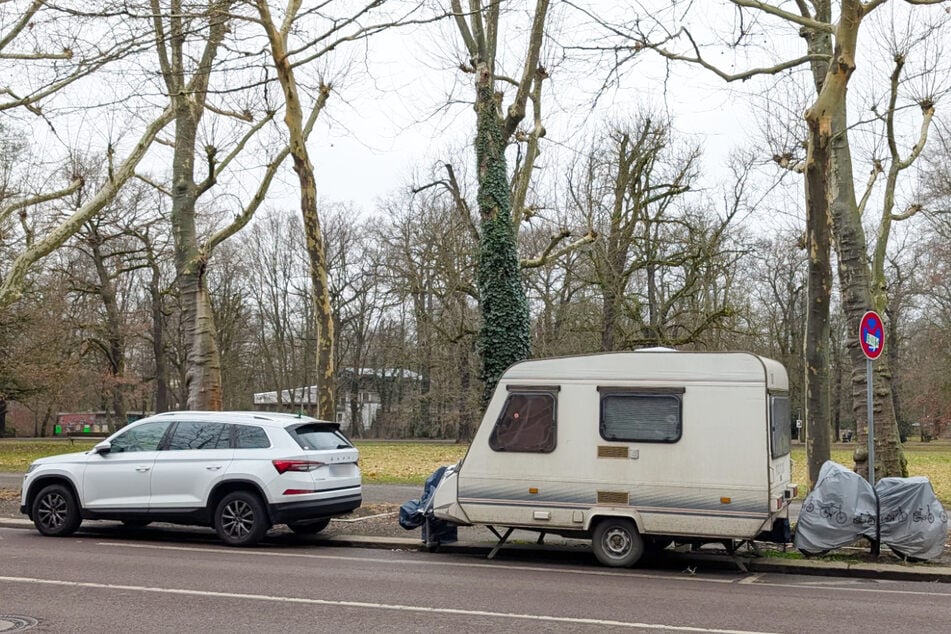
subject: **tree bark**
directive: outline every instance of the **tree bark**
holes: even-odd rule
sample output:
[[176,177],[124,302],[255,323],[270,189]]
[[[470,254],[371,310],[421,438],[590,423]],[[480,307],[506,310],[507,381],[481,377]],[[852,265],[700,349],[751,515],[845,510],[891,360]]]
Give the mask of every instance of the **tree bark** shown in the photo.
[[478,199],[481,221],[478,281],[483,319],[479,337],[483,363],[481,378],[485,384],[482,401],[484,405],[488,403],[502,374],[512,364],[528,357],[530,350],[530,326],[527,301],[521,282],[515,231],[511,221],[510,194],[505,150],[507,141],[493,83],[493,71],[486,63],[477,66],[476,97],[477,129],[475,142],[479,184]]
[[321,85],[317,102],[306,122],[291,61],[287,48],[287,37],[299,4],[289,10],[280,31],[274,23],[265,0],[257,0],[256,5],[264,28],[269,40],[272,56],[285,100],[285,112],[284,121],[290,136],[290,151],[300,190],[300,205],[304,226],[312,290],[312,300],[316,323],[317,359],[317,417],[329,421],[335,421],[335,389],[336,373],[334,353],[335,327],[329,289],[326,250],[317,207],[315,171],[306,146],[306,141],[317,117],[330,95],[330,85]]
[[168,374],[164,338],[165,330],[163,306],[161,287],[161,271],[151,251],[151,245],[146,245],[149,250],[148,257],[151,274],[149,284],[151,307],[152,352],[154,359],[155,393],[155,413],[160,413],[168,410]]
[[528,303],[521,280],[517,244],[518,227],[512,217],[512,192],[505,155],[506,146],[525,116],[527,99],[532,95],[536,126],[529,136],[529,149],[525,166],[516,179],[516,199],[520,205],[528,186],[527,178],[538,152],[537,141],[545,134],[540,122],[541,82],[548,74],[538,63],[550,0],[537,0],[514,98],[503,116],[501,98],[495,87],[499,25],[502,2],[494,2],[484,5],[478,0],[471,0],[467,12],[462,9],[460,0],[451,0],[457,28],[470,57],[467,67],[474,75],[476,126],[475,141],[480,219],[478,282],[482,315],[478,344],[482,359],[481,378],[484,382],[482,401],[484,406],[493,394],[498,380],[509,366],[528,357],[531,345]]
[[[804,115],[808,125],[808,150],[805,169],[806,243],[808,266],[806,321],[804,349],[805,420],[809,484],[815,485],[821,467],[831,456],[829,373],[830,309],[832,289],[829,171],[831,160],[829,147],[830,125],[827,108],[837,106],[838,89],[844,102],[844,84],[830,81],[832,66],[824,60],[810,63],[818,99]],[[807,28],[804,32],[809,53],[831,56],[833,48],[831,35]],[[831,19],[831,9],[829,0],[820,0],[815,4],[817,20],[827,24]]]
[[188,30],[180,1],[173,2],[167,32],[157,0],[152,0],[157,48],[164,78],[174,109],[175,133],[172,168],[172,206],[171,215],[175,245],[175,259],[181,296],[187,350],[185,384],[188,410],[220,410],[222,406],[221,364],[212,307],[206,284],[205,271],[211,253],[200,247],[196,227],[196,202],[202,191],[196,182],[194,170],[198,127],[204,113],[208,86],[212,69],[227,28],[230,4],[228,0],[213,0],[208,3],[209,34],[193,77],[186,83],[185,76],[186,41]]
[[94,264],[99,280],[99,294],[105,310],[106,345],[105,350],[111,377],[110,389],[113,412],[112,420],[109,426],[110,432],[126,424],[127,420],[123,382],[125,371],[125,345],[119,308],[114,284],[112,278],[106,269],[101,246],[101,239],[97,228],[93,227],[90,236],[91,247]]
[[831,457],[831,440],[829,391],[828,352],[830,337],[830,300],[832,291],[831,248],[830,242],[831,232],[828,208],[828,167],[829,163],[828,136],[822,134],[822,121],[809,120],[809,148],[805,172],[806,226],[806,244],[809,262],[807,292],[806,329],[804,352],[807,458],[810,485],[817,483],[820,467]]

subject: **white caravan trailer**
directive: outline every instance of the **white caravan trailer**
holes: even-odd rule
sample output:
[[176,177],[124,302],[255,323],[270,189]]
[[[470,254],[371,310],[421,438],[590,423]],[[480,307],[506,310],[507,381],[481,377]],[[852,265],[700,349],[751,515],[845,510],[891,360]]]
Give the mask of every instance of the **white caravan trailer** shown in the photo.
[[445,473],[432,497],[434,517],[460,525],[485,525],[493,529],[502,546],[514,528],[592,539],[593,552],[604,565],[632,566],[647,548],[662,548],[674,541],[694,542],[760,539],[785,542],[789,536],[788,503],[797,493],[791,481],[790,410],[787,373],[781,363],[748,353],[699,353],[652,349],[639,351],[526,361],[512,366],[503,374],[465,459]]

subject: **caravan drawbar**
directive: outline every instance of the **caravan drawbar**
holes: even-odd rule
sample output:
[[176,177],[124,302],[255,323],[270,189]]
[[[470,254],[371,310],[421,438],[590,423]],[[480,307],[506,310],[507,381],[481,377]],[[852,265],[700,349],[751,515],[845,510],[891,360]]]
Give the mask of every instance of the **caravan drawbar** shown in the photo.
[[663,548],[675,541],[690,542],[767,539],[781,542],[789,538],[788,503],[797,493],[791,480],[789,387],[786,370],[779,362],[749,353],[705,353],[652,349],[648,350],[523,361],[510,367],[500,380],[465,458],[446,472],[432,497],[435,517],[459,525],[481,525],[505,530],[493,555],[515,528],[590,539],[599,562],[611,566],[632,566],[646,550]]

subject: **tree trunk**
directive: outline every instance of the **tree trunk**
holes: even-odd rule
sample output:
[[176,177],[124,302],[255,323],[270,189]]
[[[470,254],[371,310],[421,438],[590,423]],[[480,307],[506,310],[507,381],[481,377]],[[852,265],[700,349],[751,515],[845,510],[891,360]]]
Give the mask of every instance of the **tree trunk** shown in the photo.
[[0,438],[6,437],[6,419],[8,407],[6,399],[0,399]]
[[510,194],[505,149],[507,140],[493,87],[492,69],[483,62],[477,67],[476,96],[477,130],[475,142],[479,184],[478,196],[481,224],[478,282],[483,318],[479,335],[480,348],[483,360],[481,377],[485,384],[482,400],[483,406],[488,403],[502,374],[512,364],[528,357],[530,350],[530,325],[527,301],[521,282],[515,231],[511,221]]
[[831,457],[831,442],[829,390],[828,353],[830,338],[830,301],[832,289],[830,230],[828,207],[828,138],[821,133],[822,122],[809,120],[809,152],[807,158],[805,178],[806,218],[806,245],[808,253],[808,274],[805,349],[804,354],[807,457],[809,481],[811,486],[817,482],[821,466]]
[[[855,193],[844,99],[842,106],[831,117],[832,134],[831,139],[832,161],[830,176],[833,185],[832,214],[843,309],[846,317],[847,347],[851,368],[851,387],[852,409],[856,420],[858,444],[854,454],[855,470],[864,476],[868,476],[867,451],[868,427],[866,367],[867,360],[860,346],[858,335],[862,316],[873,307],[866,237]],[[891,374],[885,355],[873,363],[875,376],[873,390],[875,425],[876,477],[907,476],[907,466],[899,438],[891,394]],[[844,61],[839,65],[854,69],[854,56],[836,49],[837,58]]]
[[125,397],[123,388],[124,370],[124,338],[122,332],[120,312],[112,279],[106,268],[101,248],[101,240],[97,229],[93,228],[90,234],[91,247],[94,264],[99,280],[99,292],[105,311],[106,351],[111,379],[110,389],[113,413],[108,427],[111,432],[127,423]]
[[220,410],[222,405],[220,357],[216,341],[213,311],[205,280],[206,258],[199,248],[196,229],[195,208],[198,194],[194,176],[194,161],[197,126],[198,122],[188,102],[180,98],[176,122],[175,148],[173,162],[173,198],[171,215],[175,240],[175,254],[187,347],[185,387],[187,398],[187,408],[191,410]]
[[[828,373],[830,330],[830,311],[832,287],[830,218],[828,177],[830,160],[828,145],[828,123],[819,107],[828,92],[829,63],[820,58],[810,64],[817,95],[816,104],[804,115],[809,126],[808,147],[805,176],[806,224],[806,245],[808,261],[807,298],[804,344],[804,387],[805,423],[807,443],[807,468],[810,486],[816,483],[822,464],[831,458],[829,379]],[[820,31],[804,30],[808,50],[811,54],[832,55],[832,36]],[[820,0],[815,3],[816,19],[826,24],[831,20],[831,7],[828,0]]]
[[285,17],[284,30],[277,30],[266,1],[258,0],[256,4],[264,28],[269,40],[272,56],[284,96],[285,108],[284,121],[290,136],[290,150],[300,189],[300,207],[304,226],[312,289],[312,302],[316,324],[317,362],[317,417],[329,421],[335,420],[335,392],[336,372],[334,354],[335,330],[328,278],[326,251],[317,208],[315,171],[307,149],[306,141],[316,119],[330,95],[330,85],[322,84],[313,110],[305,122],[301,101],[287,45],[287,30],[299,5],[288,9],[290,13]]
[[223,40],[229,17],[230,2],[222,1],[209,6],[208,16],[209,34],[198,66],[192,78],[186,82],[184,62],[188,26],[184,23],[181,11],[171,11],[167,36],[157,1],[153,0],[156,43],[166,85],[174,108],[175,134],[172,168],[172,206],[171,215],[175,245],[175,258],[181,297],[187,351],[186,358],[185,389],[188,409],[203,410],[220,410],[222,406],[221,365],[211,302],[206,286],[205,271],[210,255],[199,246],[196,228],[196,202],[201,193],[213,183],[207,182],[200,191],[195,179],[195,155],[198,127],[204,113],[209,79],[219,47]]
[[149,256],[151,271],[151,276],[149,286],[152,320],[152,349],[154,360],[155,390],[155,413],[160,413],[168,410],[168,374],[164,345],[164,315],[162,305],[162,297],[160,284],[161,278],[160,270],[151,252]]

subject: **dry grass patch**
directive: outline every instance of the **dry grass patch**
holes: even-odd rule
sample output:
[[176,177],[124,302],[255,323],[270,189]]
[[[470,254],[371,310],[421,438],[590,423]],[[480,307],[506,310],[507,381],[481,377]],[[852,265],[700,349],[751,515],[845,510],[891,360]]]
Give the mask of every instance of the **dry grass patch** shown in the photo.
[[[904,448],[910,476],[926,476],[930,481],[938,498],[946,508],[951,508],[951,441],[937,441],[925,443],[911,441],[905,444]],[[804,498],[808,491],[808,482],[805,446],[795,446],[792,453],[793,465],[792,480],[800,485],[800,498]],[[850,469],[854,467],[853,458],[854,446],[836,445],[832,452],[832,460]]]
[[[355,443],[360,451],[360,463],[365,483],[420,484],[439,466],[454,464],[464,456],[468,445],[437,442],[392,442],[359,441]],[[65,440],[37,441],[3,440],[0,444],[0,472],[23,473],[34,460],[41,457],[71,452],[89,451],[98,440],[78,440],[73,443]]]
[[0,441],[0,472],[21,473],[25,472],[29,465],[38,458],[65,453],[89,451],[100,439],[94,440],[78,440],[74,442],[58,439],[47,441],[36,441],[6,440]]
[[466,453],[468,445],[461,444],[401,442],[366,442],[356,441],[360,454],[360,464],[365,482],[375,484],[422,484],[428,476],[440,466],[453,464],[459,461]]
[[[360,453],[360,462],[365,482],[373,484],[420,484],[439,466],[454,464],[464,457],[469,445],[440,442],[411,442],[355,441]],[[929,478],[938,497],[946,507],[951,507],[951,441],[936,441],[931,443],[909,442],[905,447],[911,476],[922,475]],[[95,444],[96,440],[78,440],[73,443],[64,440],[50,441],[32,441],[0,440],[0,472],[23,473],[36,458],[75,451],[87,451]],[[800,485],[801,497],[806,495],[807,476],[805,446],[798,445],[793,448],[793,481]],[[837,445],[832,454],[833,460],[849,468],[853,467],[852,458],[853,446]]]

